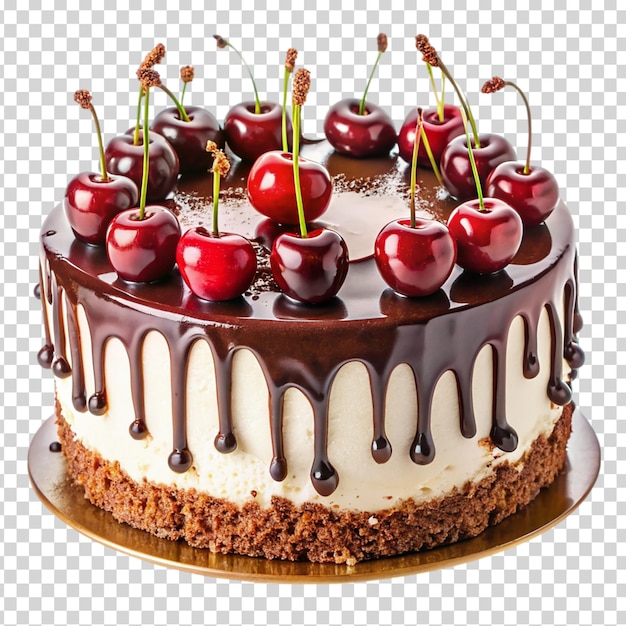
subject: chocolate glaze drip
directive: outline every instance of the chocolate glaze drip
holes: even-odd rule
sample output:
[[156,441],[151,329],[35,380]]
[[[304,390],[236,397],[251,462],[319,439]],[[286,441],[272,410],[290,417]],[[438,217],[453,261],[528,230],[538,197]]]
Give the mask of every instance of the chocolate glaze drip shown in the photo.
[[67,323],[72,364],[72,399],[74,408],[78,411],[85,412],[87,405],[83,364],[81,353],[81,348],[80,333],[78,325],[76,306],[71,303],[66,295],[65,299],[67,315]]
[[[52,341],[48,317],[46,313],[46,307],[44,302],[45,298],[41,298],[41,291],[44,287],[42,266],[40,264],[39,273],[39,295],[42,305],[42,316],[43,322],[45,343],[39,351],[37,357],[39,364],[46,369],[50,369],[54,358],[54,348]],[[50,276],[50,273],[46,271],[46,276]]]
[[281,481],[285,479],[287,475],[288,469],[287,461],[285,457],[283,439],[283,424],[282,407],[283,397],[282,393],[275,392],[270,392],[269,405],[269,415],[275,417],[270,420],[270,427],[273,453],[273,457],[270,466],[270,474],[275,481]]
[[52,272],[50,276],[51,288],[50,292],[55,294],[52,300],[53,329],[55,340],[55,349],[54,351],[55,357],[52,363],[52,369],[54,374],[59,378],[68,378],[71,374],[71,368],[66,357],[66,350],[65,331],[63,321],[62,303],[63,299],[63,290],[57,283],[55,276]]
[[[268,471],[277,482],[287,477],[288,465],[283,443],[282,397],[288,388],[298,388],[310,402],[314,418],[314,459],[309,476],[316,490],[325,497],[335,492],[340,479],[328,454],[328,417],[330,388],[341,366],[354,360],[365,365],[371,383],[373,415],[371,454],[378,464],[387,462],[393,451],[385,430],[385,399],[389,378],[399,364],[408,364],[415,378],[418,404],[414,440],[409,450],[393,450],[397,454],[408,454],[416,464],[430,463],[437,454],[431,431],[431,405],[437,383],[445,372],[452,371],[457,383],[460,410],[459,429],[467,439],[476,435],[471,376],[479,352],[488,345],[493,353],[493,418],[491,436],[494,444],[506,452],[516,449],[517,436],[506,417],[506,348],[509,326],[518,315],[523,318],[525,339],[522,373],[530,379],[538,374],[537,328],[542,311],[547,309],[552,342],[548,396],[557,405],[571,401],[571,389],[563,379],[563,357],[574,369],[582,364],[582,352],[575,340],[580,325],[574,264],[573,225],[566,207],[560,204],[543,227],[526,232],[521,252],[506,270],[490,277],[471,276],[457,268],[440,291],[429,298],[409,299],[397,296],[383,284],[372,259],[352,264],[338,299],[318,307],[290,306],[280,294],[264,288],[252,291],[236,302],[204,303],[189,293],[176,270],[162,283],[132,286],[116,279],[103,250],[76,242],[59,206],[51,213],[43,227],[42,288],[52,309],[53,335],[47,328],[46,299],[42,299],[46,345],[41,352],[44,367],[54,352],[53,370],[58,377],[72,374],[65,356],[65,329],[61,304],[64,299],[73,372],[73,396],[75,407],[99,415],[106,411],[105,348],[110,338],[120,339],[129,357],[134,416],[129,425],[130,436],[139,439],[147,435],[141,350],[147,334],[154,329],[167,341],[171,359],[172,410],[172,451],[167,462],[174,472],[185,472],[194,464],[187,440],[185,394],[189,353],[196,340],[206,341],[214,358],[219,422],[214,444],[222,454],[237,449],[231,406],[232,364],[236,350],[246,348],[256,356],[268,384],[272,459]],[[363,176],[395,176],[396,193],[402,194],[407,175],[393,158],[356,161],[327,152],[321,158],[332,172],[361,187]],[[84,310],[91,334],[95,391],[87,403],[77,313],[79,304]],[[424,193],[432,215],[444,220],[455,204],[435,199],[433,177],[420,171]],[[210,198],[209,181],[195,180],[178,184],[194,189],[198,197]],[[233,190],[243,186],[247,172],[240,163],[229,178]],[[557,314],[564,301],[564,326]]]

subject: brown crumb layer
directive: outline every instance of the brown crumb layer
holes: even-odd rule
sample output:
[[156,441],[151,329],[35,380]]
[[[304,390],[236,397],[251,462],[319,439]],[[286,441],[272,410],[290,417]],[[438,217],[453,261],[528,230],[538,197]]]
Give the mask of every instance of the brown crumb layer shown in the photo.
[[411,500],[405,501],[401,506],[374,513],[331,510],[320,504],[306,503],[297,507],[286,499],[274,497],[269,508],[263,509],[253,502],[242,508],[203,493],[132,480],[117,463],[108,461],[76,441],[57,404],[57,424],[70,478],[84,488],[86,497],[96,506],[111,512],[116,519],[165,539],[176,540],[183,539],[193,546],[219,553],[233,553],[264,558],[353,564],[359,561],[423,550],[473,537],[517,511],[535,498],[541,488],[551,484],[565,462],[566,446],[571,430],[572,405],[566,406],[550,437],[539,437],[524,457],[521,471],[506,463],[499,466],[490,477],[434,501],[418,504]]

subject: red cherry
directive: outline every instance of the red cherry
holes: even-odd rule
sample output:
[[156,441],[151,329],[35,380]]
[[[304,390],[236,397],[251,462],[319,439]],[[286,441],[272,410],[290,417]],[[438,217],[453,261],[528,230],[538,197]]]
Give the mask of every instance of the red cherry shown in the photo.
[[163,110],[156,116],[152,125],[152,129],[167,139],[174,149],[179,159],[181,174],[206,171],[211,167],[213,160],[212,154],[206,151],[207,141],[212,140],[220,148],[224,148],[225,136],[217,120],[208,110],[195,106],[185,106],[185,110],[189,118],[189,122],[182,120],[177,107],[170,107]]
[[225,233],[214,235],[203,227],[196,227],[185,232],[178,243],[176,254],[177,265],[184,280],[195,295],[206,300],[216,301],[233,299],[242,295],[250,286],[255,276],[257,264],[255,251],[249,240],[239,234]]
[[[278,151],[270,151],[260,156],[253,165],[248,176],[247,189],[249,201],[257,211],[277,222],[284,224],[298,224],[298,214],[295,189],[292,154]],[[300,179],[305,218],[308,223],[318,218],[327,210],[332,194],[332,182],[328,171],[320,163],[299,158]]]
[[559,201],[559,188],[555,177],[547,170],[541,167],[530,167],[528,173],[524,173],[524,164],[511,161],[507,161],[497,166],[488,177],[486,183],[486,194],[491,197],[499,198],[514,208],[519,214],[525,226],[536,226],[545,220],[553,211]]
[[274,278],[281,289],[287,296],[299,302],[313,304],[326,301],[335,296],[341,287],[347,275],[349,262],[347,245],[341,236],[333,230],[321,228],[308,233],[308,238],[289,233],[285,233],[276,238],[270,256],[270,264]]
[[448,219],[448,228],[457,245],[457,264],[463,268],[473,272],[486,274],[496,272],[502,269],[513,259],[521,244],[523,228],[521,219],[515,210],[501,200],[494,198],[484,198],[484,210],[481,210],[479,200],[470,200],[456,207]]
[[[452,196],[460,200],[476,198],[477,194],[476,185],[469,160],[467,140],[463,134],[451,140],[442,153],[440,166],[443,182]],[[509,142],[501,136],[492,134],[479,134],[480,148],[472,146],[481,185],[485,187],[487,177],[496,166],[505,161],[515,160],[515,151]]]
[[[167,140],[155,132],[150,132],[149,141],[149,167],[147,200],[151,202],[162,200],[172,191],[176,183],[179,171],[179,160],[174,150]],[[134,145],[132,134],[126,134],[115,137],[109,142],[105,151],[105,158],[107,170],[113,174],[127,176],[133,180],[139,189],[141,187],[143,168],[143,134],[140,130],[140,140],[138,145]]]
[[[435,162],[439,165],[443,150],[452,139],[464,133],[464,128],[460,110],[457,106],[449,105],[444,105],[444,120],[441,122],[436,108],[427,109],[422,112],[424,129],[428,139]],[[417,120],[417,109],[413,108],[406,117],[398,135],[398,146],[400,155],[406,162],[411,163]],[[425,148],[424,142],[421,141],[418,153],[418,164],[423,167],[432,167]]]
[[177,219],[167,208],[156,205],[145,206],[144,219],[139,219],[139,209],[129,209],[118,214],[110,223],[106,238],[107,254],[112,267],[122,279],[132,282],[150,282],[164,277],[173,268],[176,258],[176,249],[181,233]]
[[382,108],[371,103],[366,103],[364,115],[359,115],[360,100],[353,97],[339,101],[329,109],[324,122],[324,132],[328,140],[335,150],[342,154],[354,157],[372,157],[388,154],[397,141],[397,136],[392,120]]
[[102,175],[98,173],[83,172],[74,177],[67,186],[64,199],[64,207],[67,218],[74,233],[77,238],[87,243],[97,245],[104,245],[107,227],[115,215],[122,211],[136,206],[139,199],[139,191],[136,184],[126,176],[110,176],[108,180],[103,180]]
[[[224,121],[224,131],[228,145],[232,151],[243,160],[253,162],[264,153],[273,150],[280,150],[282,146],[282,107],[276,103],[270,102],[261,102],[261,113],[255,113],[255,101],[249,101],[238,104],[229,110]],[[292,132],[291,121],[287,116],[287,127],[288,137]]]
[[413,297],[430,295],[438,290],[450,275],[454,267],[456,258],[456,244],[446,226],[434,220],[416,218],[415,228],[411,227],[409,219],[396,220],[389,223],[381,230],[376,239],[374,256],[377,267],[384,280],[393,290],[402,295]]

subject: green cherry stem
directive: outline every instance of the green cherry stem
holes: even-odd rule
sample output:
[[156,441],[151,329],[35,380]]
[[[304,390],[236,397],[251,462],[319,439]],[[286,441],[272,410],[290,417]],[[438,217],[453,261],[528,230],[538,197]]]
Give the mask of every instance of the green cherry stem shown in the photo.
[[530,172],[530,162],[532,139],[532,119],[531,112],[528,100],[524,92],[519,87],[517,84],[511,81],[505,81],[498,76],[494,76],[491,80],[485,82],[481,89],[482,93],[493,93],[502,89],[507,86],[514,88],[518,92],[522,99],[526,108],[527,116],[528,141],[526,161],[523,174],[528,175]]
[[303,203],[300,179],[299,164],[300,125],[301,113],[301,105],[294,104],[292,108],[293,116],[292,124],[293,126],[293,152],[292,156],[293,168],[294,182],[299,223],[300,233],[302,238],[308,238],[308,234],[304,210]]
[[136,120],[135,129],[133,135],[133,145],[138,146],[139,144],[139,132],[141,125],[141,106],[144,90],[142,85],[140,85],[137,106]]
[[424,127],[422,123],[421,130],[421,138],[424,143],[424,145],[431,167],[436,178],[440,186],[444,186],[441,174],[433,153]]
[[288,146],[287,129],[286,116],[287,96],[287,92],[289,80],[289,77],[291,73],[286,67],[284,71],[283,84],[283,97],[282,102],[281,125],[282,144],[283,152],[288,152]]
[[149,135],[149,87],[145,87],[144,102],[143,138],[143,163],[142,180],[139,210],[139,220],[143,220],[145,216],[145,210],[147,194],[149,167],[149,146],[150,142]]
[[416,194],[416,181],[417,159],[423,128],[422,108],[417,108],[418,113],[416,127],[415,139],[412,156],[410,180],[410,228],[416,228],[416,204],[415,200]]
[[464,110],[461,109],[462,116],[465,132],[468,150],[468,154],[471,167],[476,187],[478,200],[479,200],[479,211],[485,211],[485,207],[482,188],[475,160],[467,123],[468,121]]
[[420,34],[416,36],[416,48],[422,53],[424,61],[429,65],[439,67],[442,73],[451,83],[461,103],[462,108],[471,125],[474,138],[475,148],[481,148],[475,121],[474,119],[466,97],[456,82],[448,69],[439,56],[436,50],[430,43],[425,35]]
[[512,87],[518,91],[524,103],[527,113],[528,142],[526,161],[523,173],[527,176],[530,172],[530,163],[532,140],[532,123],[531,112],[528,100],[524,92],[514,83],[510,81],[506,81],[506,85]]
[[221,178],[219,172],[215,171],[213,173],[213,201],[212,224],[212,235],[218,238],[219,234],[219,230],[218,217],[219,213],[218,209]]
[[180,100],[182,106],[184,99],[187,89],[187,84],[193,80],[194,76],[194,70],[193,66],[186,65],[180,68],[180,78],[183,83],[183,86],[181,91]]
[[[438,117],[440,122],[444,122],[443,107],[444,103],[443,98],[443,79],[442,82],[442,96],[440,97],[435,81],[434,76],[431,65],[427,63],[426,65],[431,85],[436,101]],[[446,76],[442,73],[442,79]]]
[[445,91],[446,79],[445,74],[441,73],[441,93],[438,111],[439,117],[440,122],[444,122],[445,117],[444,113],[445,99]]
[[218,47],[222,48],[226,47],[230,47],[239,57],[246,69],[252,82],[254,92],[255,106],[255,114],[260,114],[261,110],[260,101],[255,81],[252,72],[250,68],[246,62],[241,52],[233,45],[227,40],[218,35],[214,35],[215,40],[216,39]]
[[293,73],[298,52],[295,48],[290,48],[287,50],[284,68],[283,92],[281,119],[281,131],[283,152],[288,152],[287,121],[287,113],[286,109],[287,105],[287,92],[290,75]]
[[219,214],[218,210],[221,178],[226,176],[230,169],[230,162],[222,150],[218,147],[216,143],[209,139],[206,148],[207,152],[211,152],[213,156],[212,174],[213,176],[213,200],[212,223],[212,234],[215,238],[220,236],[219,226],[218,222]]
[[94,122],[99,148],[99,157],[102,182],[109,182],[110,178],[107,172],[105,159],[104,148],[102,138],[102,133],[96,111],[92,103],[92,97],[90,92],[86,90],[77,90],[74,95],[74,99],[81,107],[89,110],[92,116]]
[[162,84],[156,85],[163,90],[171,99],[175,105],[179,112],[181,119],[186,122],[191,122],[185,110],[182,105],[176,97],[166,86]]
[[101,130],[98,118],[94,107],[90,104],[89,108],[91,112],[94,121],[97,137],[99,148],[99,155],[101,174],[102,180],[107,183],[110,179],[106,169],[106,166],[103,143]]
[[365,115],[365,106],[367,94],[373,77],[381,58],[387,47],[387,38],[384,33],[380,33],[377,39],[378,49],[378,53],[367,83],[359,105],[358,115]]
[[381,57],[384,52],[380,51],[377,56],[375,63],[371,72],[359,105],[359,112],[358,110],[359,115],[365,115],[365,106],[366,98],[370,85],[372,79],[375,71],[379,63]]
[[460,101],[466,117],[469,120],[474,138],[474,144],[476,148],[481,148],[476,123],[472,114],[468,101],[448,69],[440,58],[438,56],[438,62],[442,72],[450,81]]

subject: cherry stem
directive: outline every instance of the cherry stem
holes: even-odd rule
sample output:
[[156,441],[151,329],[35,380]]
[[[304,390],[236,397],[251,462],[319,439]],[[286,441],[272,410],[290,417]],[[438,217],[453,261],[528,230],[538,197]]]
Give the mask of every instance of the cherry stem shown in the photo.
[[[426,65],[432,89],[436,100],[438,117],[440,122],[444,122],[443,107],[443,79],[442,82],[442,97],[439,96],[439,92],[436,85],[431,65],[428,62]],[[443,73],[442,78],[446,76]]]
[[110,178],[107,172],[106,167],[103,142],[101,130],[98,118],[95,109],[90,102],[89,107],[94,121],[99,147],[100,163],[101,175],[103,182],[108,182]]
[[287,92],[289,80],[289,77],[291,73],[286,67],[284,71],[283,87],[283,91],[282,112],[281,117],[282,147],[284,152],[288,152],[287,124],[286,119],[287,96]]
[[220,187],[220,182],[221,176],[219,172],[214,170],[213,173],[213,203],[212,226],[212,235],[215,237],[219,237],[218,214],[218,210]]
[[188,83],[187,82],[183,82],[183,85],[180,97],[180,102],[181,106],[182,106],[184,99],[184,98],[186,91],[187,85]]
[[133,135],[133,145],[139,145],[139,131],[141,124],[141,106],[143,95],[144,90],[142,85],[140,83],[139,91],[139,95],[138,99],[135,129]]
[[299,163],[300,122],[301,115],[300,114],[301,105],[293,104],[292,110],[293,114],[293,119],[292,123],[293,127],[293,167],[294,183],[299,223],[301,238],[308,238],[308,233],[304,211],[300,180]]
[[480,148],[480,142],[475,121],[468,103],[467,99],[454,79],[452,75],[441,59],[438,56],[438,62],[442,72],[450,81],[458,96],[467,119],[469,120],[474,138],[474,144],[476,148]]
[[149,133],[149,87],[146,87],[144,97],[144,110],[143,133],[143,165],[141,190],[139,212],[139,220],[143,220],[145,216],[145,211],[147,192],[149,168],[149,146],[150,142]]
[[362,98],[360,102],[358,113],[360,115],[365,115],[365,107],[366,97],[374,74],[379,63],[381,57],[384,51],[379,51],[375,62],[371,72],[367,83]]
[[433,154],[427,135],[425,128],[422,123],[421,132],[421,138],[424,143],[424,146],[431,166],[434,174],[440,186],[444,186],[441,174],[438,166]]
[[532,138],[532,127],[531,112],[528,100],[524,92],[519,88],[517,84],[511,81],[505,81],[504,85],[512,87],[519,93],[526,107],[528,124],[528,143],[526,161],[523,173],[527,176],[530,172],[530,162]]
[[260,114],[261,112],[260,101],[255,81],[251,70],[240,51],[228,41],[225,41],[225,44],[237,53],[245,67],[248,73],[253,85],[254,94],[255,102],[255,114]]
[[416,125],[415,141],[414,143],[412,156],[410,182],[410,228],[416,228],[416,208],[415,204],[416,188],[416,181],[417,159],[423,128],[422,108],[418,108],[418,113]]
[[445,122],[445,114],[444,110],[445,102],[445,85],[446,79],[445,74],[441,73],[441,95],[438,112],[439,114],[439,118],[440,122]]
[[467,123],[468,121],[463,108],[461,111],[467,143],[469,159],[475,183],[479,202],[479,210],[484,212],[485,207],[482,188],[473,152]]
[[161,84],[156,85],[163,90],[171,99],[174,103],[179,112],[180,118],[186,122],[191,122],[185,110],[182,105],[171,91],[164,85],[160,83]]

